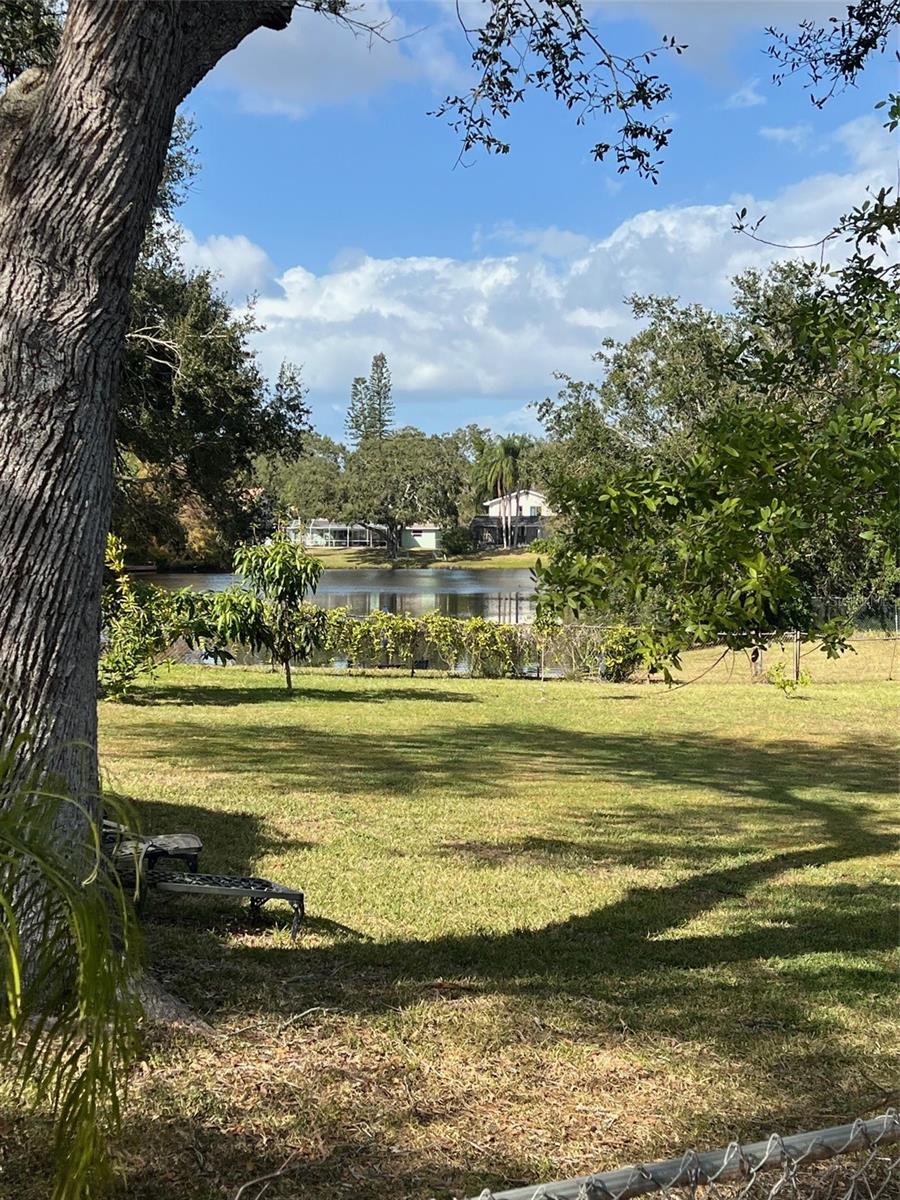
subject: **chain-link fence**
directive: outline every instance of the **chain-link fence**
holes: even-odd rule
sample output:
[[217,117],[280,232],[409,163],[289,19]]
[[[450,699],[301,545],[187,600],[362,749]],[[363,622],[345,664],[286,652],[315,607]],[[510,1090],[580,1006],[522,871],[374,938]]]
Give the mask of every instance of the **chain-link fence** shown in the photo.
[[[900,637],[891,631],[876,630],[855,634],[848,642],[848,650],[836,659],[829,659],[816,642],[803,642],[799,635],[768,635],[760,637],[758,647],[734,652],[721,642],[696,646],[681,653],[679,667],[671,669],[672,679],[679,684],[701,680],[707,683],[765,683],[775,677],[811,683],[876,682],[900,678]],[[573,624],[560,629],[536,645],[532,670],[549,677],[590,678],[608,682],[636,682],[654,679],[623,651],[622,641],[614,628]]]
[[[702,680],[708,684],[765,683],[777,678],[804,683],[872,683],[900,678],[900,638],[890,632],[860,633],[849,640],[849,649],[837,659],[828,659],[816,643],[806,643],[789,635],[773,635],[760,639],[760,645],[752,650],[732,651],[720,644],[698,646],[681,654],[679,667],[671,670],[672,679],[679,684]],[[501,627],[509,632],[509,666],[499,673],[531,678],[592,680],[610,683],[662,681],[662,675],[650,675],[624,643],[620,627],[571,624],[554,631],[552,635],[542,635],[530,627]],[[367,671],[389,669],[422,672],[448,672],[461,675],[489,673],[463,655],[451,666],[435,647],[424,644],[417,648],[412,663],[395,658],[388,651],[365,662],[356,662],[325,652],[316,655],[312,663],[298,664],[342,671],[350,669]],[[159,657],[175,664],[215,666],[201,648],[190,648],[180,640]],[[232,648],[237,665],[260,665],[267,662],[265,656],[237,648]]]
[[900,1115],[893,1109],[876,1118],[787,1137],[772,1135],[768,1140],[748,1145],[733,1142],[724,1149],[701,1153],[689,1151],[679,1158],[561,1181],[497,1192],[483,1191],[478,1200],[624,1200],[649,1194],[681,1200],[894,1200],[900,1195],[900,1158],[896,1152],[900,1136]]

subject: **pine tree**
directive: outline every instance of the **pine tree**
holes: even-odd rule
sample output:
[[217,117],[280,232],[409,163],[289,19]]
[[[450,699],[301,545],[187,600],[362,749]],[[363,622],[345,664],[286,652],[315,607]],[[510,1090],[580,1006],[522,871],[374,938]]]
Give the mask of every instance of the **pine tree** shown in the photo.
[[375,438],[380,441],[389,434],[393,423],[394,409],[390,371],[384,354],[380,353],[373,357],[369,378],[359,377],[354,378],[345,423],[345,427],[348,438],[357,448],[365,438]]
[[394,411],[390,370],[384,353],[379,353],[373,359],[367,387],[368,395],[368,435],[382,439],[388,434],[393,423]]
[[357,447],[369,433],[369,386],[367,380],[363,377],[357,377],[352,381],[350,400],[345,420],[345,428],[348,438]]

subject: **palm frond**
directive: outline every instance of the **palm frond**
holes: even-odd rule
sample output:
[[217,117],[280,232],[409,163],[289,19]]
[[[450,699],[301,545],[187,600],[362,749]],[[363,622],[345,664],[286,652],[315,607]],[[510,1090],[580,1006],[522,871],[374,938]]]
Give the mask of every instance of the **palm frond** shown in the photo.
[[[84,1200],[101,1195],[109,1178],[107,1138],[120,1121],[128,1068],[134,1053],[138,1007],[133,985],[138,961],[136,928],[128,899],[103,858],[99,828],[84,806],[47,782],[38,763],[29,762],[26,737],[3,738],[0,723],[0,1095],[49,1113],[53,1121],[55,1176],[52,1200]],[[78,809],[83,836],[74,844],[60,844],[61,816],[70,805]]]

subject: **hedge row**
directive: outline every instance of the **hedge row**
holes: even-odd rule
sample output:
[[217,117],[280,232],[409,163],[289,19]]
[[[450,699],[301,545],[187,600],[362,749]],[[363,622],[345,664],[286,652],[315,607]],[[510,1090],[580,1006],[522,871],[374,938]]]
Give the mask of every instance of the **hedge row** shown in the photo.
[[[410,670],[432,668],[486,677],[512,677],[545,662],[570,675],[601,674],[609,680],[627,680],[639,667],[637,631],[623,625],[607,628],[568,626],[543,629],[536,626],[502,625],[476,617],[460,620],[436,612],[420,617],[378,610],[357,617],[344,608],[328,609],[304,603],[292,615],[292,635],[306,650],[296,661],[358,669],[392,666]],[[227,662],[238,648],[256,650],[267,642],[259,629],[260,614],[256,612],[254,631],[242,636],[229,593],[172,592],[131,579],[122,572],[107,591],[104,608],[105,645],[100,664],[101,691],[108,696],[125,696],[139,676],[150,673],[176,642],[182,640],[214,661]]]

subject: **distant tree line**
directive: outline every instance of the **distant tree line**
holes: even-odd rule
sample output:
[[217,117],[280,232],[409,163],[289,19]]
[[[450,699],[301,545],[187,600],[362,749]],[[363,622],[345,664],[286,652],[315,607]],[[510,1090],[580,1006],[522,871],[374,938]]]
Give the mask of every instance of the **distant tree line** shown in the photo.
[[386,531],[390,551],[397,552],[403,529],[418,522],[436,523],[447,529],[465,529],[475,515],[484,514],[483,501],[519,487],[546,486],[544,464],[545,440],[522,435],[498,436],[475,424],[444,434],[427,434],[413,426],[395,427],[390,370],[384,352],[374,356],[369,376],[353,378],[345,423],[347,445],[313,432],[305,438],[303,450],[297,457],[259,456],[255,465],[256,482],[278,520],[297,519],[304,524],[318,517],[340,522],[381,525]]

